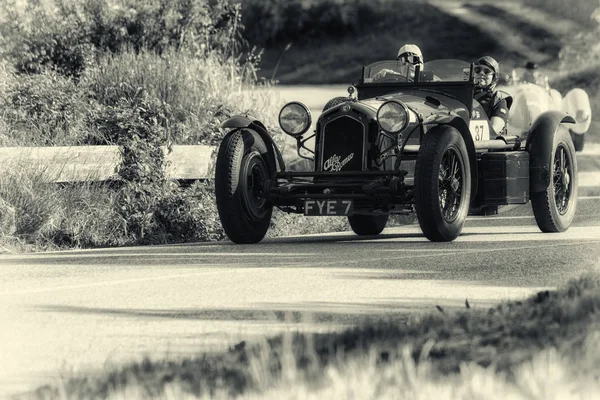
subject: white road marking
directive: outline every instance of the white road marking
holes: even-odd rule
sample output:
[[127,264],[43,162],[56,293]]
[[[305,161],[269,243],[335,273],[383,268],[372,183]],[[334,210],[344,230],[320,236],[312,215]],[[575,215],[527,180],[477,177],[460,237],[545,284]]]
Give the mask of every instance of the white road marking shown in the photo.
[[212,275],[226,273],[234,273],[238,274],[242,272],[248,272],[262,269],[260,268],[228,269],[221,268],[219,270],[213,271],[205,271],[192,273],[163,275],[152,277],[135,278],[107,281],[81,284],[58,286],[32,289],[28,289],[16,291],[0,293],[0,296],[5,296],[29,294],[36,294],[43,293],[66,290],[87,289],[85,288],[119,285],[123,284],[154,281],[173,279],[186,278],[199,276]]
[[[590,241],[585,241],[578,243],[565,243],[541,245],[535,245],[515,247],[490,248],[486,249],[459,249],[445,252],[441,251],[437,253],[427,254],[421,254],[417,255],[413,254],[397,257],[384,257],[365,259],[345,260],[344,263],[346,264],[363,263],[367,262],[371,263],[379,261],[390,261],[404,259],[408,259],[423,258],[445,256],[456,255],[475,254],[508,251],[513,252],[523,250],[545,248],[569,246],[574,246],[578,244],[587,244],[600,243],[600,240],[594,240]],[[339,259],[338,261],[310,263],[304,265],[313,267],[318,266],[323,266],[339,264]],[[405,252],[404,248],[395,250],[391,249],[389,251]],[[372,240],[375,241],[387,241],[387,239],[381,240]],[[302,267],[302,264],[295,266],[298,267]]]
[[[94,253],[90,254],[80,253],[75,254],[77,258],[97,258],[101,259],[110,256],[118,258],[143,257],[153,256],[180,257],[199,257],[201,258],[218,256],[216,257],[227,256],[239,257],[256,256],[278,256],[287,257],[310,256],[320,256],[320,253],[275,253],[271,252],[255,253],[240,253],[218,252],[174,253],[164,252],[166,253],[128,253],[106,254],[101,255]],[[57,255],[61,257],[67,257],[75,255],[74,253],[56,253],[52,254],[46,253],[36,253],[34,254],[18,254],[2,255],[0,259],[18,259],[41,258],[48,258]]]
[[534,218],[533,214],[532,216],[482,216],[470,216],[466,219],[469,220],[500,220],[504,219],[508,220],[513,219],[529,219]]

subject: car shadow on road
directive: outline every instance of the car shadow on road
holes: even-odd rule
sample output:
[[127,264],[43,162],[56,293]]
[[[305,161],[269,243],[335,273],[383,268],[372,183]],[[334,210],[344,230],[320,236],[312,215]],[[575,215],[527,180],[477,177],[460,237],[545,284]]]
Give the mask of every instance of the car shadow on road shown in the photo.
[[[440,312],[436,305],[442,305],[450,309],[461,309],[465,307],[462,301],[450,302],[446,299],[427,298],[417,299],[407,297],[390,300],[384,303],[359,303],[313,302],[274,304],[258,304],[251,308],[196,308],[174,309],[144,309],[104,308],[58,305],[39,305],[31,309],[35,312],[54,313],[65,313],[77,315],[103,316],[133,319],[156,320],[169,319],[199,321],[245,321],[279,323],[335,324],[352,325],[382,320],[405,320],[407,316],[415,312]],[[492,300],[488,303],[480,303],[479,306],[493,305]]]

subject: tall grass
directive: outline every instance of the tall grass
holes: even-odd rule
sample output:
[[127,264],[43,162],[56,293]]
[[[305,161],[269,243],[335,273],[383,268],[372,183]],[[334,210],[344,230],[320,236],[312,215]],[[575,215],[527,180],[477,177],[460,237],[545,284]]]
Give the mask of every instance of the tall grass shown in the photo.
[[34,165],[26,166],[21,165],[4,170],[0,177],[0,198],[14,209],[14,225],[10,237],[0,238],[5,245],[14,249],[32,250],[88,247],[99,246],[114,246],[126,244],[128,240],[124,230],[125,223],[116,212],[114,191],[103,185],[94,183],[60,186],[48,184],[43,170]]

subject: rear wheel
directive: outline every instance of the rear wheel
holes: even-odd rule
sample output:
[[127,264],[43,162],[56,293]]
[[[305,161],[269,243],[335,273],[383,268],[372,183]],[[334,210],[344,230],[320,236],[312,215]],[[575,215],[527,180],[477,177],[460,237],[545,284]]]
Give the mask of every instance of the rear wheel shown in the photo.
[[358,235],[377,235],[381,233],[385,227],[388,221],[389,215],[363,215],[358,214],[354,215],[348,216],[348,220],[351,227],[354,232]]
[[251,130],[244,129],[231,132],[225,136],[220,146],[215,168],[215,187],[216,201],[220,219],[224,230],[229,239],[238,244],[259,242],[265,235],[270,225],[273,206],[268,202],[267,197],[270,181],[275,173],[267,162],[267,147],[259,134]]
[[549,168],[550,174],[550,184],[544,192],[534,192],[530,194],[533,212],[538,226],[542,232],[562,232],[568,229],[574,217],[577,203],[578,179],[578,171],[574,145],[566,130],[559,128],[554,137],[553,152]]
[[454,240],[460,233],[466,220],[469,208],[471,189],[471,177],[468,153],[463,138],[455,128],[450,126],[440,126],[432,129],[424,136],[416,162],[415,173],[415,208],[422,231],[429,240],[437,242]]

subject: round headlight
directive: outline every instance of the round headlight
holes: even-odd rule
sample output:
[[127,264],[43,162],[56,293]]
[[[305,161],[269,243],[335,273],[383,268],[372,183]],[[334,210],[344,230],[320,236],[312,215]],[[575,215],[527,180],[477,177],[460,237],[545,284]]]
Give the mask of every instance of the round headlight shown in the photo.
[[283,131],[290,136],[299,136],[306,132],[311,127],[311,115],[309,109],[304,104],[297,102],[292,102],[285,105],[281,110],[279,114],[279,123]]
[[377,113],[377,118],[380,128],[388,133],[397,133],[405,129],[408,124],[409,120],[408,108],[403,104],[397,101],[388,101],[380,107]]

